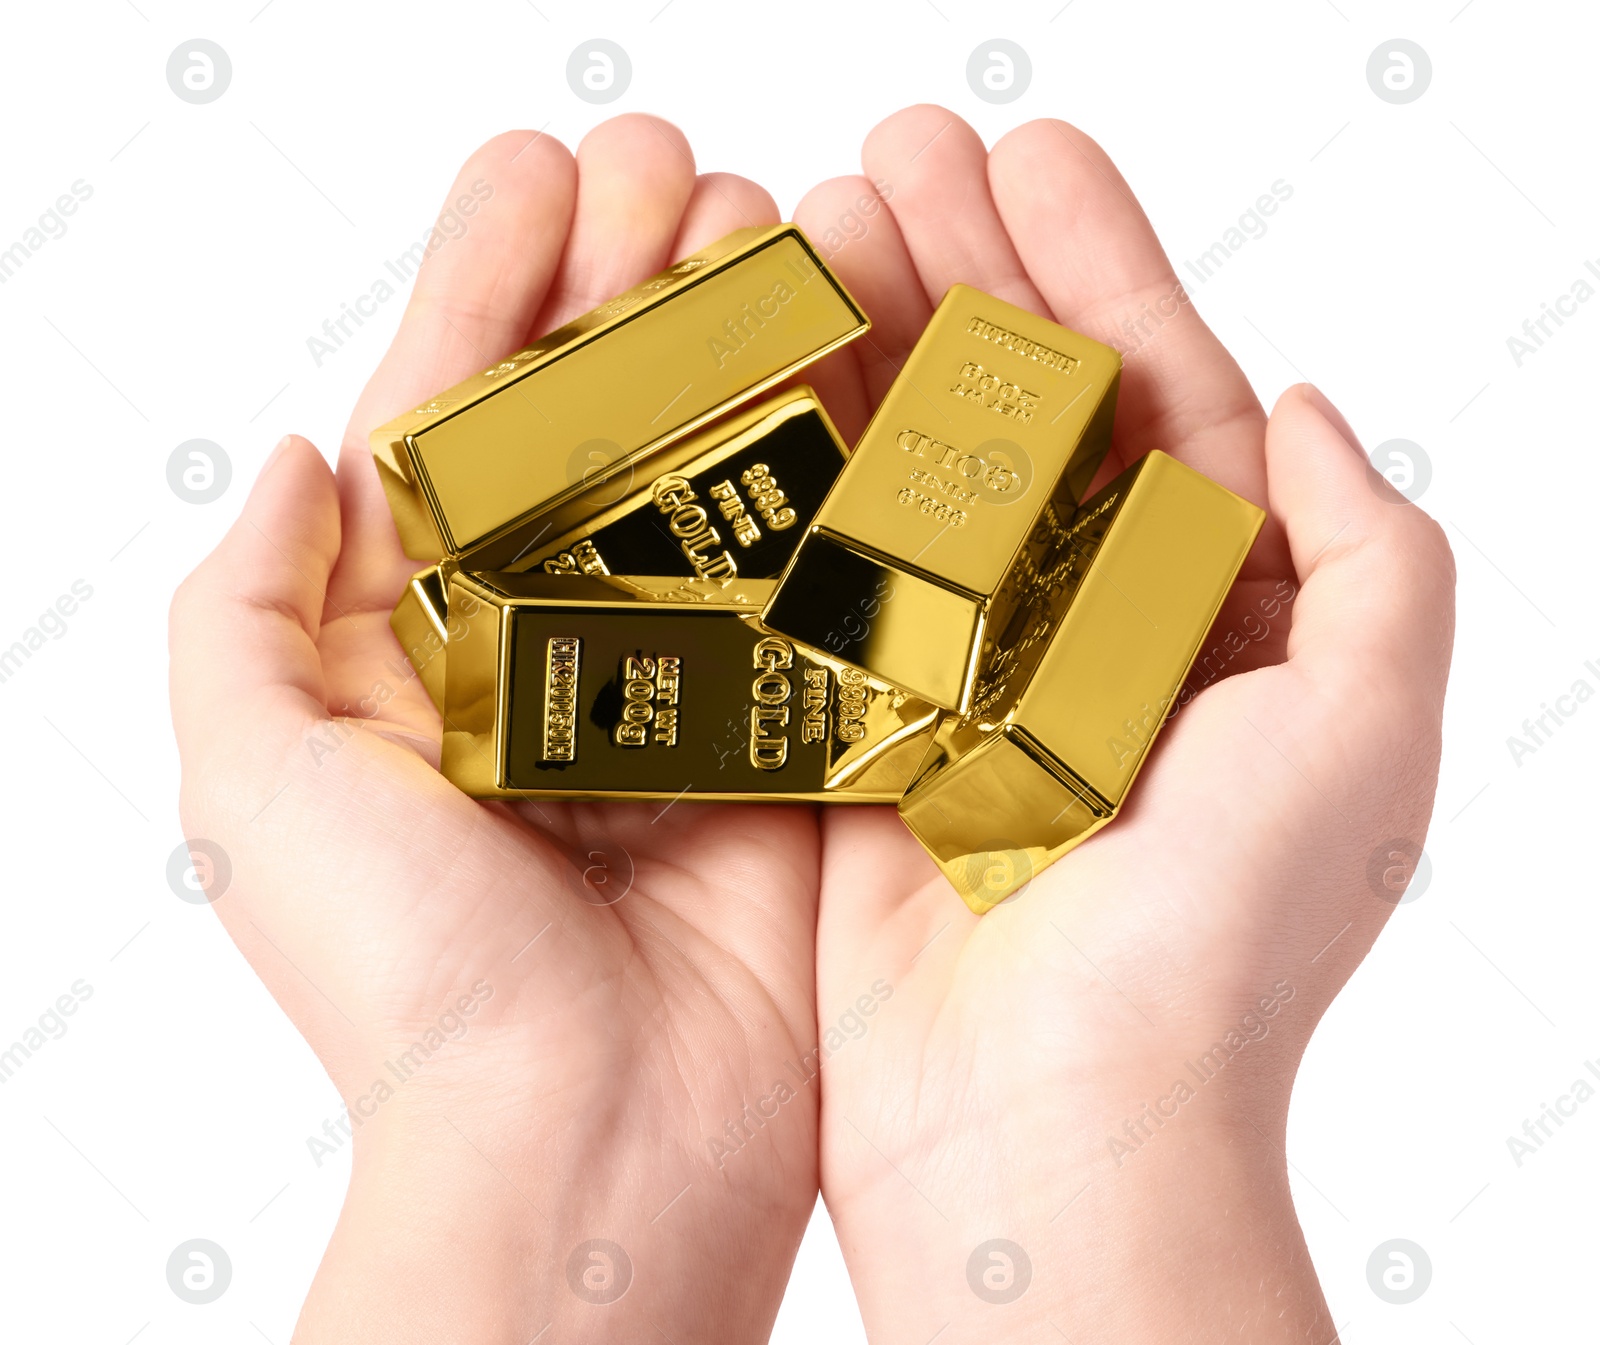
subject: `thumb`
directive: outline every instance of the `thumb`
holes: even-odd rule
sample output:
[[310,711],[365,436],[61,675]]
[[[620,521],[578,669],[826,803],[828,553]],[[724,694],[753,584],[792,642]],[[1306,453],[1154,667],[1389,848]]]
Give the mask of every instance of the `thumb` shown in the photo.
[[1418,714],[1437,731],[1454,630],[1454,562],[1442,529],[1371,468],[1349,424],[1320,392],[1308,384],[1285,391],[1272,411],[1266,434],[1269,506],[1284,525],[1300,587],[1288,647],[1291,668],[1312,681],[1326,704],[1371,706],[1374,698],[1416,723]]
[[253,743],[272,751],[287,731],[300,735],[309,719],[326,716],[325,689],[316,645],[328,576],[340,548],[339,512],[334,475],[316,449],[304,438],[287,436],[269,457],[238,518],[219,545],[180,586],[171,605],[169,624],[170,689],[174,727],[186,777],[200,770],[221,751],[231,752]]

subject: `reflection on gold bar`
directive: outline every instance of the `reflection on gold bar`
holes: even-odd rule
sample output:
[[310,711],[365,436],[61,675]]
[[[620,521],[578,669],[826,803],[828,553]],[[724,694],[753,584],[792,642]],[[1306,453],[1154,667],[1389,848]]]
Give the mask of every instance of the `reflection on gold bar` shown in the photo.
[[[780,573],[844,463],[845,448],[812,389],[801,386],[769,397],[655,453],[647,461],[600,473],[583,492],[538,519],[541,527],[515,568],[566,574],[684,574],[728,584],[742,578],[773,578]],[[447,632],[446,577],[458,567],[449,562],[420,571],[408,584],[390,622],[436,706],[443,710]]]
[[899,798],[925,752],[937,715],[936,708],[770,633],[756,618],[775,581],[754,579],[725,587],[695,578],[569,577],[537,573],[473,576],[458,572],[449,581],[451,630],[441,771],[464,791],[477,797],[627,798],[891,802]]
[[736,232],[372,433],[373,452],[406,552],[425,561],[471,557],[472,569],[503,568],[524,552],[534,531],[529,520],[587,488],[596,466],[621,467],[684,435],[865,331],[869,322],[793,224]]
[[541,528],[513,569],[570,574],[664,575],[682,573],[726,585],[743,578],[774,578],[781,572],[843,466],[846,449],[812,389],[799,386],[738,411],[638,463],[606,472],[577,497],[540,517]]
[[407,585],[390,618],[390,624],[410,663],[436,707],[442,709],[445,677],[445,649],[447,641],[447,599],[443,577],[437,565],[416,573]]
[[[782,579],[763,620],[769,626],[951,710],[967,707],[983,643],[1020,598],[1032,533],[1049,510],[1065,518],[1082,496],[1108,449],[1121,364],[1118,352],[971,288],[957,285],[946,295],[871,422]],[[880,607],[876,618],[865,617],[866,605]]]
[[916,778],[900,805],[900,814],[973,911],[982,914],[1110,820],[1123,802],[1263,521],[1262,511],[1169,456],[1153,450],[1086,503],[1040,554],[1029,600],[1017,608],[987,654],[969,712],[944,716]]

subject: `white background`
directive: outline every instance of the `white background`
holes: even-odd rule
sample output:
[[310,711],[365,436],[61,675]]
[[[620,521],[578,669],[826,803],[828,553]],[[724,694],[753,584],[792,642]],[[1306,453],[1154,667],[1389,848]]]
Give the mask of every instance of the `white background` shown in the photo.
[[[3,250],[79,178],[94,194],[0,289],[8,580],[0,589],[0,648],[80,579],[94,590],[66,627],[0,688],[9,876],[0,957],[0,1048],[81,978],[94,988],[66,1031],[0,1086],[2,1335],[19,1341],[285,1341],[344,1192],[345,1160],[313,1166],[305,1141],[339,1105],[324,1073],[204,908],[176,900],[164,872],[180,834],[165,684],[165,611],[172,588],[226,528],[264,455],[291,428],[333,451],[354,398],[400,317],[396,298],[318,369],[306,341],[423,234],[460,160],[498,130],[540,127],[571,145],[606,114],[647,108],[683,126],[701,165],[762,179],[787,211],[816,179],[855,170],[862,135],[898,105],[937,100],[970,119],[987,139],[1040,114],[1072,119],[1106,144],[1141,197],[1197,302],[1267,400],[1303,375],[1329,391],[1370,446],[1407,438],[1432,462],[1423,504],[1447,524],[1461,570],[1460,624],[1427,889],[1397,915],[1314,1039],[1293,1105],[1289,1151],[1299,1212],[1344,1340],[1511,1342],[1591,1333],[1600,1098],[1586,1105],[1519,1169],[1505,1141],[1598,1058],[1593,763],[1600,704],[1593,701],[1518,765],[1506,738],[1600,661],[1592,550],[1597,486],[1590,369],[1600,346],[1600,302],[1585,305],[1518,367],[1506,341],[1600,257],[1592,133],[1599,26],[1592,6],[1504,0],[1258,0],[1221,7],[1084,0],[960,7],[951,0],[801,6],[680,0],[586,6],[501,0],[437,5],[92,0],[5,7]],[[777,1326],[783,1342],[862,1339],[826,1213],[818,1212]],[[235,1266],[230,1291],[205,1308],[179,1302],[163,1273],[169,1251],[192,1236],[222,1243]],[[595,35],[621,42],[634,64],[631,88],[609,108],[580,102],[565,82],[568,53]],[[1030,52],[1033,84],[1009,107],[980,102],[965,80],[969,53],[1000,35]],[[1397,36],[1421,43],[1434,67],[1425,96],[1401,107],[1375,97],[1364,73],[1373,48]],[[179,101],[164,79],[169,52],[200,36],[231,53],[232,86],[205,107]],[[181,502],[165,479],[173,447],[198,436],[225,447],[234,483],[214,505]],[[1368,1289],[1367,1256],[1394,1236],[1425,1247],[1434,1279],[1419,1301],[1393,1307]],[[1269,227],[1203,284],[1185,269],[1279,178],[1294,190]]]

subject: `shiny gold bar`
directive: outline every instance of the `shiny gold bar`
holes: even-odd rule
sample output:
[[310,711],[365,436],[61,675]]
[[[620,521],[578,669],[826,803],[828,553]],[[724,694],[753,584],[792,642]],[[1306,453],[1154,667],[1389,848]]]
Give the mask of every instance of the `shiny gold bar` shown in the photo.
[[1017,608],[987,654],[969,711],[945,715],[898,811],[972,910],[981,915],[1112,819],[1124,800],[1263,522],[1263,511],[1159,451],[1152,451],[1082,506],[1042,549],[1029,603]]
[[502,569],[524,553],[538,516],[586,489],[595,464],[622,467],[690,432],[867,330],[868,320],[794,225],[739,230],[372,433],[371,446],[406,553],[429,562],[470,556],[473,570]]
[[689,799],[737,801],[892,802],[900,797],[923,756],[938,715],[937,708],[771,633],[756,619],[775,582],[756,578],[725,587],[693,577],[554,576],[543,572],[474,576],[458,571],[449,581],[451,623],[441,771],[464,791],[480,798]]
[[[1019,596],[1014,583],[1032,530],[1049,504],[1066,513],[1080,499],[1108,449],[1121,365],[1118,352],[967,286],[949,290],[877,411],[786,572],[763,619],[767,625],[950,710],[967,707],[983,641]],[[864,620],[863,603],[879,604],[878,617]]]
[[638,463],[606,472],[589,489],[539,518],[542,527],[510,571],[541,570],[558,574],[685,575],[727,585],[744,578],[777,578],[844,465],[846,448],[813,390],[803,385],[772,396],[728,416]]
[[391,615],[390,624],[410,663],[436,707],[442,709],[445,687],[445,651],[448,640],[448,611],[445,581],[438,565],[417,572],[408,583]]
[[[781,572],[845,462],[845,447],[815,393],[804,385],[762,399],[651,455],[647,461],[597,473],[586,490],[539,518],[542,526],[512,569],[537,569],[560,574],[682,574],[726,585],[742,578],[774,578]],[[437,708],[443,709],[448,618],[446,585],[456,563],[444,562],[413,575],[391,616],[391,625]]]

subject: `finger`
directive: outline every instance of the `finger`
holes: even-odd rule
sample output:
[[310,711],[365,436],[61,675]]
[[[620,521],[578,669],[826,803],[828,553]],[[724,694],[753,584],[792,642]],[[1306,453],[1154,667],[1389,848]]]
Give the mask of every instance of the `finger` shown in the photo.
[[1284,393],[1273,410],[1266,436],[1271,508],[1285,528],[1301,587],[1289,637],[1289,666],[1312,680],[1329,704],[1383,709],[1414,722],[1420,713],[1436,723],[1453,640],[1455,571],[1450,549],[1439,525],[1402,497],[1370,467],[1346,422],[1315,388],[1301,384]]
[[739,228],[772,226],[779,221],[779,211],[771,195],[757,183],[734,174],[710,173],[697,177],[668,254],[668,261],[674,261],[696,252]]
[[[1036,120],[1009,133],[994,146],[987,169],[995,203],[1022,260],[1058,322],[1123,351],[1124,364],[1114,438],[1120,462],[1129,463],[1151,447],[1163,449],[1260,506],[1266,503],[1266,472],[1262,441],[1265,416],[1241,369],[1197,315],[1145,215],[1109,157],[1092,139],[1062,121]],[[1280,534],[1270,529],[1256,548],[1255,564],[1280,571],[1286,558]]]
[[1042,315],[1049,312],[1013,247],[989,191],[986,148],[975,131],[951,111],[932,105],[919,105],[895,113],[868,133],[861,159],[868,176],[888,183],[887,197],[930,303],[937,303],[953,283],[966,283],[1015,305]]
[[[823,868],[817,930],[819,1011],[825,1019],[845,1006],[852,988],[885,973],[895,982],[916,963],[917,970],[948,979],[949,964],[978,918],[972,916],[893,808],[827,808],[823,814]],[[861,874],[872,874],[872,882],[862,882]]]
[[665,267],[696,182],[694,158],[683,132],[662,119],[642,114],[626,114],[602,123],[586,136],[577,149],[578,190],[571,232],[555,282],[538,319],[538,331],[548,331],[593,308]]
[[169,621],[170,685],[173,719],[187,784],[217,752],[253,743],[269,750],[285,730],[300,733],[308,723],[325,715],[325,695],[316,644],[327,580],[340,546],[340,524],[335,479],[317,450],[306,440],[292,436],[283,440],[266,463],[235,524],[212,554],[182,583],[173,600]]
[[[553,137],[522,130],[495,137],[469,159],[452,187],[434,232],[420,248],[425,254],[395,340],[358,401],[342,444],[338,470],[344,552],[329,585],[329,620],[375,613],[384,620],[417,562],[404,556],[372,462],[368,436],[373,428],[494,362],[524,344],[554,275],[572,215],[577,175],[571,154]],[[475,203],[471,216],[463,202]]]
[[829,179],[809,191],[796,208],[795,220],[872,322],[869,333],[807,371],[806,378],[818,389],[848,443],[854,443],[926,325],[933,310],[894,217],[871,180],[860,175]]

